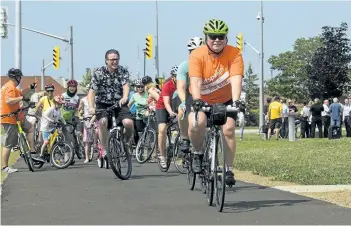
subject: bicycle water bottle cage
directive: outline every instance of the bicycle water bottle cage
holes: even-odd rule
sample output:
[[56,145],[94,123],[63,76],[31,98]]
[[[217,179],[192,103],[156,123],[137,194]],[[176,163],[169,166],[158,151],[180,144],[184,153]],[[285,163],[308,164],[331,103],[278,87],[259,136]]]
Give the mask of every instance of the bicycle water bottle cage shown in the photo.
[[227,120],[226,111],[226,105],[218,103],[219,104],[214,104],[212,107],[211,115],[210,118],[211,124],[219,126],[221,126],[225,124]]

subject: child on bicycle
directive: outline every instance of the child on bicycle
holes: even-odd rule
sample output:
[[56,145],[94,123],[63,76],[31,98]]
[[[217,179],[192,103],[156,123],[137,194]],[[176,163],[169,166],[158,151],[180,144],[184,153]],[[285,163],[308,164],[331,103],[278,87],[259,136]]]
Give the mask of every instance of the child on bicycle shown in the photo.
[[46,148],[49,143],[49,138],[51,134],[56,128],[56,123],[60,121],[65,125],[66,124],[60,109],[62,106],[63,101],[61,96],[56,96],[54,99],[54,105],[52,106],[48,109],[42,114],[41,129],[43,138],[43,144],[41,148],[41,152],[39,156],[33,159],[38,161],[45,162],[47,161],[44,158],[44,152]]

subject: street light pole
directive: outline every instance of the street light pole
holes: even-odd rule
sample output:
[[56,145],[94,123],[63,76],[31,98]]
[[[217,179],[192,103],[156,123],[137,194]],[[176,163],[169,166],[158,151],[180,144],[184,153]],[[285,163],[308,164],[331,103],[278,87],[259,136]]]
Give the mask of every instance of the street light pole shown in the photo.
[[22,27],[21,8],[21,0],[16,0],[15,5],[15,67],[21,70],[22,68]]
[[258,18],[260,21],[261,39],[261,45],[260,58],[261,78],[260,88],[259,103],[259,110],[260,114],[259,121],[259,125],[260,127],[264,125],[264,118],[263,114],[264,102],[264,49],[263,51],[264,39],[263,26],[264,22],[263,9],[263,0],[261,0],[260,3],[260,14]]
[[156,53],[156,60],[155,64],[156,62],[157,77],[161,76],[159,74],[159,39],[158,24],[158,1],[156,0],[156,40],[157,44]]
[[73,81],[74,77],[74,65],[73,61],[74,63],[73,56],[73,26],[70,26],[70,37],[69,41],[70,47],[70,77]]

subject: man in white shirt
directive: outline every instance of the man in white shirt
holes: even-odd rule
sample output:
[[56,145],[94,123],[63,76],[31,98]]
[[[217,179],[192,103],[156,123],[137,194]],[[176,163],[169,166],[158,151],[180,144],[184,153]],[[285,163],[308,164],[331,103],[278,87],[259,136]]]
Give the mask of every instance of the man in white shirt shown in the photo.
[[284,99],[281,101],[283,106],[282,111],[283,120],[282,125],[282,134],[284,138],[286,138],[288,134],[288,128],[289,130],[288,121],[289,108],[286,103],[288,102],[286,101],[288,100]]
[[321,114],[322,115],[322,119],[324,128],[324,138],[328,138],[328,133],[330,125],[330,117],[329,104],[329,100],[325,99],[327,100],[324,100],[323,106],[324,110]]
[[351,131],[350,118],[351,106],[349,102],[349,99],[345,99],[344,102],[343,109],[342,120],[345,126],[346,132],[346,137],[351,137]]

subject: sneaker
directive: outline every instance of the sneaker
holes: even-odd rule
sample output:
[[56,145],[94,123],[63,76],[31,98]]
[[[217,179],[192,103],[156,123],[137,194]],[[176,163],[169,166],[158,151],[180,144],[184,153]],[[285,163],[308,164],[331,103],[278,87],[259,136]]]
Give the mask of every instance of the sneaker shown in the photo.
[[15,169],[11,167],[6,167],[2,169],[2,172],[10,174],[11,173],[13,173],[18,171],[18,169]]
[[196,173],[200,173],[202,170],[202,160],[204,155],[202,154],[194,154],[192,165],[193,172]]
[[226,179],[225,181],[226,185],[230,186],[235,185],[236,181],[234,177],[234,173],[231,171],[227,171],[225,175],[226,175]]
[[32,157],[33,160],[40,162],[45,163],[46,161],[42,155],[40,155],[36,157]]
[[162,168],[166,168],[167,166],[166,162],[165,157],[161,157],[160,155],[159,159],[160,157],[160,164]]
[[190,143],[190,142],[191,141],[187,140],[184,139],[181,144],[179,149],[180,149],[181,152],[185,153],[189,153]]

